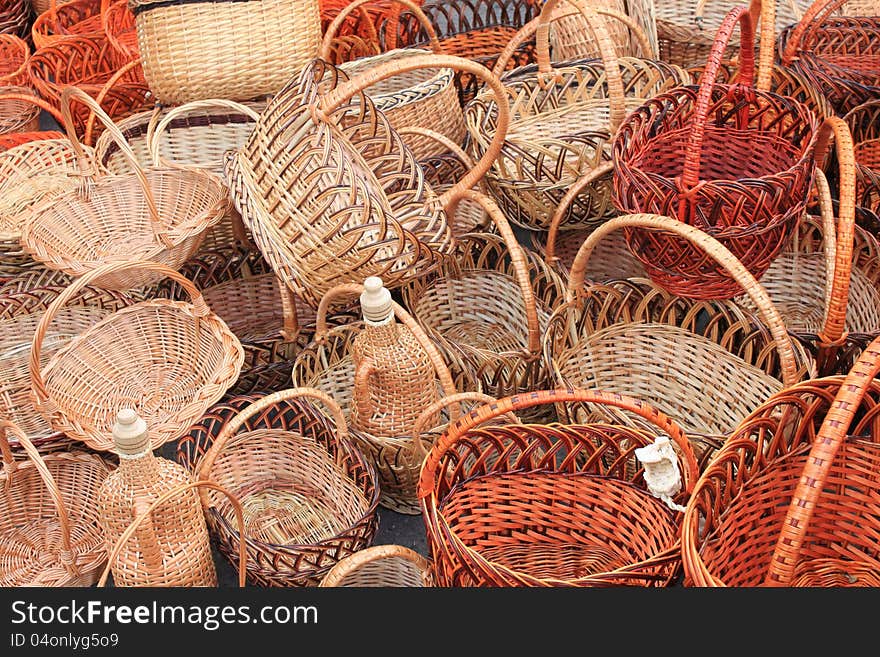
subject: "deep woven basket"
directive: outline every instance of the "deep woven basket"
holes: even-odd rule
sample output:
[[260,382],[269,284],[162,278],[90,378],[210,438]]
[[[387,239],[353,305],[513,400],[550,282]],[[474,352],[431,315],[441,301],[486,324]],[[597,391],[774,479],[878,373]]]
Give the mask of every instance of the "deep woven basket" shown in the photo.
[[318,587],[390,587],[394,588],[413,587],[430,587],[434,585],[430,562],[412,549],[399,545],[376,545],[359,551],[344,558],[331,568],[319,583]]

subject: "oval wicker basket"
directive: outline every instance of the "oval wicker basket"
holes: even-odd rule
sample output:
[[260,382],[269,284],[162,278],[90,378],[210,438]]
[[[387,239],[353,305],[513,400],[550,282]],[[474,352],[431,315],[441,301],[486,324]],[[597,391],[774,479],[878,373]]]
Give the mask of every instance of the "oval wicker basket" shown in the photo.
[[72,0],[60,3],[55,0],[49,0],[49,5],[47,9],[36,16],[31,27],[31,35],[34,45],[38,49],[57,44],[71,37],[82,36],[93,38],[105,38],[101,23],[101,0]]
[[320,587],[391,587],[395,588],[412,587],[434,587],[433,575],[430,562],[412,549],[399,545],[376,545],[359,551],[344,558],[329,570],[318,585]]
[[22,143],[29,140],[25,135],[39,132],[40,114],[44,106],[51,107],[39,98],[36,92],[26,87],[5,86],[0,88],[0,139],[12,135],[22,135],[16,140]]
[[[613,23],[608,26],[608,31],[618,56],[631,56],[655,60],[659,59],[654,0],[594,0],[589,5],[595,10],[609,10],[631,17],[638,25],[647,38],[644,42],[632,35],[626,25],[621,23]],[[582,16],[574,12],[555,22],[551,28],[550,42],[556,61],[563,61],[597,57],[601,56],[599,48]],[[651,47],[648,51],[644,50],[646,44]],[[556,10],[565,12],[564,7]],[[669,63],[678,63],[666,60]]]
[[28,86],[30,82],[27,65],[31,52],[30,47],[26,41],[14,34],[0,33],[0,87],[15,86]]

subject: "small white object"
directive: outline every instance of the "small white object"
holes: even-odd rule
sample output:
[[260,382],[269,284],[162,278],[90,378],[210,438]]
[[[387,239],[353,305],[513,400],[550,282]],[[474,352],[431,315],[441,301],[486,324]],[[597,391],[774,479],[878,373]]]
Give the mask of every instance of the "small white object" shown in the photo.
[[394,311],[392,298],[388,289],[384,287],[382,278],[374,276],[366,278],[363,285],[364,289],[360,296],[360,304],[365,322],[375,325],[386,324],[394,318]]
[[142,455],[149,450],[149,438],[147,424],[137,413],[134,409],[126,408],[118,411],[113,431],[114,444],[120,457],[124,458],[128,457],[135,458]]
[[635,455],[644,466],[644,478],[652,495],[663,501],[672,509],[678,511],[684,511],[685,507],[674,503],[673,497],[681,491],[683,486],[682,479],[678,464],[678,459],[671,440],[668,436],[658,436],[652,444],[635,450]]

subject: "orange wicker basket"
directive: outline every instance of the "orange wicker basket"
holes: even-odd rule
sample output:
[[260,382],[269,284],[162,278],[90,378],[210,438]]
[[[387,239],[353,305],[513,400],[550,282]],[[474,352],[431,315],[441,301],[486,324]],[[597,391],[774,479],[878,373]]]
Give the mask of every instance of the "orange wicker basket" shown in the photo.
[[101,24],[104,34],[111,45],[123,58],[132,60],[140,58],[140,53],[138,45],[134,14],[129,6],[127,0],[101,0]]
[[48,9],[37,16],[31,28],[31,34],[35,48],[39,49],[51,45],[56,44],[70,37],[81,36],[96,38],[104,38],[104,32],[101,23],[101,0],[73,0],[59,4],[56,0],[50,0]]
[[3,0],[0,3],[0,33],[5,34],[12,34],[27,39],[30,35],[30,28],[33,17],[33,11],[29,0]]
[[29,44],[23,39],[13,34],[0,33],[0,87],[13,86],[26,86],[30,83],[27,64],[31,53]]

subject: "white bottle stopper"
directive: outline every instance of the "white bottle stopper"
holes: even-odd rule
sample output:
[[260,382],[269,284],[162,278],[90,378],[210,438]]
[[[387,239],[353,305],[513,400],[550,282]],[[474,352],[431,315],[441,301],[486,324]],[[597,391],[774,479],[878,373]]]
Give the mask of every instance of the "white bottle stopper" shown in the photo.
[[644,466],[644,478],[652,495],[660,499],[672,509],[678,511],[684,511],[685,507],[673,503],[673,497],[682,490],[682,479],[678,464],[678,459],[671,440],[668,436],[658,436],[652,444],[635,450],[636,457]]
[[116,422],[113,428],[113,435],[114,443],[120,456],[139,456],[148,451],[150,444],[147,425],[134,409],[126,408],[120,410],[117,414]]
[[364,290],[360,296],[360,303],[364,320],[371,324],[384,324],[390,321],[394,315],[393,302],[390,292],[384,287],[382,279],[372,275],[364,281]]

